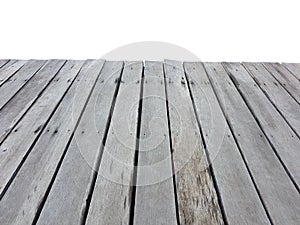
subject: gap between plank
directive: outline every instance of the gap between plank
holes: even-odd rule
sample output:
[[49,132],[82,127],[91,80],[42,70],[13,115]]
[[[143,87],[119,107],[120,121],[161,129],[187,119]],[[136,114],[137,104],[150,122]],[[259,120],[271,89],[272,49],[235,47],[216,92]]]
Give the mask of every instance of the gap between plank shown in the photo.
[[200,132],[203,145],[205,153],[208,163],[208,170],[211,177],[212,177],[213,185],[216,191],[218,199],[218,202],[220,207],[223,220],[225,225],[228,225],[228,222],[223,204],[222,198],[220,192],[215,176],[214,169],[213,171],[212,163],[210,158],[209,153],[207,149],[207,145],[205,141],[201,124],[199,119],[198,116],[194,100],[191,90],[190,85],[190,81],[187,74],[184,65],[183,68],[186,80],[187,80],[187,85],[189,93],[192,103],[193,109],[195,116]]
[[[9,98],[7,102],[6,101],[4,105],[3,103],[3,105],[0,109],[1,110],[17,95],[33,78],[36,74],[46,66],[47,62],[49,62],[48,60],[46,61],[39,67],[37,71],[35,71],[33,75],[27,80],[26,81],[22,86],[21,84],[21,87]],[[17,73],[24,65],[16,72]],[[10,79],[8,78],[3,84],[8,80]],[[1,84],[0,86],[2,86]]]
[[296,136],[300,139],[300,137],[296,131],[293,127],[281,112],[276,105],[270,98],[267,92],[261,88],[261,87],[254,75],[250,70],[248,70],[247,66],[244,65],[244,63],[240,64],[242,65],[252,78],[260,89],[265,95],[267,98],[275,108],[285,121],[292,130]]
[[174,196],[176,211],[176,215],[177,225],[180,225],[179,208],[177,193],[176,179],[175,176],[175,167],[173,157],[173,148],[171,132],[171,127],[169,109],[168,94],[167,90],[165,65],[165,63],[163,63],[163,70],[164,82],[166,101],[167,119],[168,125],[168,129],[169,141],[172,166],[172,178],[174,190]]
[[[0,87],[5,83],[18,72],[26,65],[24,64],[26,64],[30,61],[28,61],[21,66],[21,67],[11,74],[11,75],[0,82]],[[20,60],[16,60],[15,62],[8,67],[7,68],[11,67],[12,66]],[[10,60],[4,65],[8,64],[9,61],[12,61]]]
[[232,125],[231,124],[222,106],[221,101],[215,90],[216,88],[213,83],[213,82],[208,74],[208,73],[205,66],[204,66],[202,62],[202,65],[205,71],[211,85],[214,93],[220,106],[222,112],[230,130],[233,137],[234,141],[238,148],[240,154],[248,172],[253,183],[256,191],[262,204],[268,218],[271,224],[271,225],[275,225],[274,224],[270,215],[268,211],[265,203],[255,182],[254,177],[247,164],[246,161],[245,157],[237,140],[233,131]]
[[[67,62],[66,60],[56,73],[49,81],[44,88],[36,97],[33,102],[29,105],[28,109],[26,109],[20,117],[11,128],[7,134],[5,134],[5,136],[1,142],[0,141],[0,145],[6,140],[9,135],[19,123],[31,108],[34,104],[40,97],[43,94],[50,84],[59,73]],[[4,107],[7,103],[6,104],[0,109],[4,108]]]
[[[298,101],[286,87],[286,86],[281,83],[273,74],[267,67],[264,63],[261,63],[262,65],[271,76],[277,81],[290,96],[300,105],[299,101]],[[279,70],[272,65],[270,63],[271,68],[272,66],[273,68],[276,72],[282,76],[284,76]]]
[[8,65],[8,62],[12,61],[10,60],[11,59],[7,60],[4,64],[0,66],[0,69],[6,65],[7,63]]
[[136,194],[137,174],[138,158],[140,139],[141,121],[142,111],[143,99],[144,79],[144,74],[145,66],[143,61],[143,63],[142,73],[141,80],[140,93],[138,111],[138,117],[136,135],[136,143],[134,159],[134,167],[132,184],[131,199],[130,197],[131,201],[129,216],[129,225],[133,225],[134,223],[134,218],[135,202]]
[[80,122],[84,112],[86,108],[91,96],[93,92],[97,82],[100,76],[102,69],[103,71],[104,63],[93,85],[86,101],[83,108],[80,113],[79,117],[76,123],[72,133],[69,139],[62,155],[56,168],[54,173],[52,177],[49,185],[41,202],[39,206],[38,207],[37,212],[32,223],[32,225],[34,225],[37,223],[43,208],[45,204],[52,187],[54,183],[56,177],[58,173],[66,154],[76,131]]
[[[232,82],[240,95],[245,103],[250,112],[254,118],[260,129],[266,138],[276,156],[283,167],[288,176],[299,193],[300,193],[300,191],[299,187],[294,179],[290,173],[288,169],[280,157],[275,147],[265,132],[260,122],[256,116],[254,111],[253,110],[242,92],[237,85],[234,77],[233,76],[226,68],[222,62],[222,65],[227,74],[232,81]],[[247,70],[246,71],[249,73]],[[251,76],[250,73],[249,75]]]
[[98,170],[99,170],[102,157],[105,144],[107,138],[110,125],[113,112],[115,106],[116,100],[119,90],[124,69],[124,61],[122,67],[122,68],[114,94],[109,113],[105,128],[104,134],[101,145],[97,155],[96,156],[96,160],[95,169],[92,173],[92,180],[89,188],[88,195],[86,200],[86,204],[83,210],[82,211],[82,216],[80,224],[85,225],[87,219],[88,213],[90,206],[91,201],[98,175]]
[[[3,189],[3,190],[0,194],[0,202],[3,197],[11,184],[26,160],[32,149],[37,142],[39,138],[43,132],[45,128],[51,119],[62,100],[75,80],[74,78],[74,80],[63,95],[61,99],[59,101],[41,129],[39,133],[36,137],[32,143],[21,161],[17,167],[9,180]],[[22,119],[28,111],[34,104],[40,96],[43,93],[54,78],[59,72],[61,70],[63,66],[60,69],[47,85],[42,92],[42,93],[39,94],[37,98],[32,104],[24,113],[5,137],[1,143],[0,144],[0,145],[5,141],[8,136],[14,129]],[[77,77],[81,69],[80,69],[75,78]]]
[[295,73],[290,70],[286,64],[287,63],[281,63],[280,65],[287,69],[291,74],[294,78],[295,77],[299,82],[300,80]]

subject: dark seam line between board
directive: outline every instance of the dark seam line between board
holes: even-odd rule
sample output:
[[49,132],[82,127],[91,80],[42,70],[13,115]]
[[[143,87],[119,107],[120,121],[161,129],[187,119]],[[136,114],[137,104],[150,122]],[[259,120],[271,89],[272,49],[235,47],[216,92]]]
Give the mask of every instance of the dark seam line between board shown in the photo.
[[9,59],[10,60],[6,60],[6,61],[1,67],[0,65],[0,69],[3,68],[7,63],[8,65],[8,62],[12,61]]
[[38,66],[37,72],[36,70],[32,76],[31,74],[31,77],[27,80],[26,80],[24,84],[20,85],[22,86],[20,87],[19,88],[8,100],[0,109],[1,111],[8,103],[9,102],[25,87],[41,69],[45,67],[45,66],[48,61],[45,61],[39,68]]
[[[268,73],[278,82],[289,95],[300,105],[300,103],[299,102],[287,88],[284,84],[279,81],[267,67],[264,63],[261,63]],[[284,77],[285,75],[282,74],[278,69],[273,66],[274,65],[269,64],[280,76]]]
[[[6,78],[0,82],[0,87],[5,83],[12,77],[17,73],[28,63],[30,62],[28,61],[25,63],[18,69]],[[11,67],[15,64],[21,60],[17,60],[8,67],[6,69]],[[7,64],[6,62],[5,66]],[[9,61],[11,61],[10,59]]]
[[280,65],[288,70],[293,77],[295,77],[299,82],[300,80],[293,71],[290,70],[286,65],[281,63]]
[[116,87],[113,95],[113,99],[111,105],[108,117],[106,122],[105,129],[101,145],[97,155],[96,156],[95,170],[92,169],[92,179],[90,185],[88,184],[87,190],[88,189],[89,189],[87,198],[86,199],[86,203],[81,212],[80,224],[85,225],[86,223],[87,218],[93,193],[94,191],[97,179],[101,161],[106,141],[107,138],[110,125],[112,116],[114,109],[121,82],[122,77],[124,69],[124,61],[122,65],[122,66]]
[[281,112],[274,102],[271,99],[266,91],[262,89],[258,81],[255,77],[254,74],[252,74],[250,70],[248,70],[247,66],[244,65],[244,63],[240,64],[242,65],[255,82],[260,89],[265,95],[267,98],[275,108],[285,121],[292,130],[296,136],[300,139],[300,136],[299,135],[293,127]]
[[78,127],[83,115],[86,108],[93,92],[95,88],[96,84],[99,79],[102,69],[103,71],[104,64],[104,62],[92,87],[85,103],[81,111],[78,119],[74,127],[71,135],[69,139],[61,157],[53,175],[50,182],[48,187],[42,199],[42,200],[38,206],[36,214],[33,220],[32,225],[34,225],[37,223],[44,206],[51,190],[54,183],[57,175],[59,171],[64,159],[66,154],[73,139],[76,131]]
[[210,157],[207,147],[207,145],[205,141],[203,132],[200,120],[198,116],[194,99],[191,89],[190,84],[190,80],[187,72],[186,71],[184,64],[183,66],[185,77],[187,81],[187,85],[190,97],[192,102],[193,108],[193,109],[197,123],[200,133],[204,149],[205,154],[208,162],[208,171],[213,182],[213,185],[216,191],[218,203],[219,204],[223,220],[225,225],[227,225],[229,224],[227,218],[221,194],[217,183],[216,178]]
[[224,108],[223,107],[221,103],[221,101],[216,91],[216,88],[213,82],[213,79],[212,81],[209,74],[207,71],[206,67],[202,64],[203,67],[209,80],[212,87],[214,93],[216,97],[223,114],[226,121],[230,130],[236,145],[238,148],[240,154],[245,165],[249,175],[251,179],[256,191],[264,209],[267,216],[269,220],[271,225],[275,225],[274,224],[270,215],[267,209],[267,207],[263,199],[256,183],[254,179],[254,177],[249,167],[248,166],[246,159],[243,153],[238,141],[235,136],[232,126],[229,119],[228,118]]
[[[235,83],[234,81],[233,83],[234,85],[237,90],[244,101],[247,107],[254,118],[260,129],[266,138],[276,156],[283,167],[288,176],[299,193],[300,193],[299,187],[291,174],[279,155],[275,147],[269,138],[259,120],[256,116],[254,111],[248,102],[243,93]],[[226,68],[223,64],[222,64],[223,67],[227,73],[230,79],[233,81],[233,76]]]
[[32,149],[37,142],[39,138],[43,132],[49,122],[54,114],[56,110],[65,96],[68,91],[76,79],[75,79],[78,75],[80,72],[82,67],[81,67],[78,72],[74,79],[65,92],[57,104],[54,108],[50,115],[46,121],[42,126],[33,142],[26,152],[24,156],[14,172],[12,176],[7,183],[4,188],[1,194],[0,195],[0,202],[12,182],[19,171],[23,165],[25,161],[30,153]]
[[174,192],[174,197],[176,210],[176,217],[177,225],[180,225],[179,206],[177,192],[176,177],[174,161],[173,154],[173,148],[171,130],[171,126],[169,108],[168,94],[167,87],[166,74],[165,67],[165,63],[164,61],[163,66],[164,85],[165,91],[166,105],[167,115],[168,129],[170,152],[171,156],[172,172],[172,177]]
[[144,61],[143,64],[141,79],[140,91],[139,100],[138,113],[138,117],[136,133],[136,139],[134,161],[134,167],[132,183],[132,188],[131,195],[130,200],[131,198],[129,217],[129,225],[133,225],[134,223],[135,199],[136,197],[137,173],[138,167],[138,156],[140,144],[140,140],[141,122],[142,111],[143,101],[144,79],[144,69],[145,71]]
[[49,81],[42,91],[38,94],[34,100],[29,106],[27,110],[25,110],[18,120],[13,123],[15,123],[4,136],[2,141],[0,141],[0,145],[4,142],[9,135],[19,123],[31,108],[34,104],[40,97],[45,91],[53,80],[59,73],[66,63],[68,61],[65,61],[58,71]]

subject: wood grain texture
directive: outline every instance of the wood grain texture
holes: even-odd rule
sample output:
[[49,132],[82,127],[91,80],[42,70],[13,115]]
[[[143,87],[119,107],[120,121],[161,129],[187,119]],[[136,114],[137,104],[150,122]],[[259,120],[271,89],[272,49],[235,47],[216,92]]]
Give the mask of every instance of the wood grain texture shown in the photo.
[[108,135],[103,152],[94,191],[93,194],[86,224],[93,224],[91,225],[101,224],[105,225],[112,224],[129,224],[132,192],[135,150],[136,150],[136,144],[139,100],[140,96],[140,89],[143,66],[143,62],[125,62],[122,78],[109,128]]
[[3,66],[0,70],[0,87],[9,79],[19,70],[24,66],[24,64],[28,62],[27,60],[10,60],[8,63]]
[[84,61],[69,61],[60,72],[57,76],[55,80],[53,80],[47,89],[25,116],[18,124],[13,131],[0,146],[0,171],[5,169],[5,173],[0,173],[0,191],[1,195],[5,187],[22,161],[26,158],[27,153],[36,140],[51,116],[53,111],[57,107],[65,93],[76,77]]
[[86,62],[70,89],[65,96],[58,108],[55,112],[49,123],[45,128],[36,144],[20,170],[11,184],[10,187],[0,202],[0,223],[3,225],[13,224],[17,225],[26,224],[32,224],[36,214],[42,205],[47,189],[55,175],[56,169],[59,165],[60,160],[63,155],[69,139],[71,138],[79,118],[85,105],[92,88],[98,77],[103,64],[102,60],[90,61]]
[[286,68],[282,66],[278,63],[264,63],[264,65],[267,69],[274,77],[287,91],[298,103],[299,105],[300,103],[300,81],[293,76],[292,75]]
[[286,120],[295,131],[299,138],[300,134],[300,106],[288,93],[282,86],[278,84],[274,77],[268,72],[262,64],[258,63],[244,63],[245,66],[249,73],[254,79],[259,87],[263,90],[265,94],[270,100],[277,108],[279,110]]
[[164,224],[177,225],[174,191],[172,176],[171,152],[168,131],[168,126],[165,91],[163,68],[163,63],[159,62],[149,62],[145,62],[144,77],[143,102],[142,108],[140,137],[137,172],[137,182],[135,203],[134,212],[134,225],[153,224]]
[[41,94],[63,65],[66,62],[63,60],[50,60],[30,81],[27,85],[18,92],[0,111],[0,144],[4,140],[14,127],[16,124],[33,104],[36,100]]
[[47,61],[37,60],[33,60],[31,61],[30,61],[23,67],[9,80],[2,85],[0,91],[0,97],[1,95],[0,102],[0,111],[6,103],[27,83],[40,69],[46,62]]
[[203,66],[199,61],[195,63],[185,63],[184,66],[197,113],[202,130],[207,149],[211,160],[212,166],[224,209],[228,224],[234,225],[251,224],[270,224],[257,192],[245,165],[242,157],[236,144],[232,133],[227,123]]
[[206,63],[204,64],[212,85],[218,97],[220,104],[231,127],[232,131],[238,142],[247,164],[259,191],[273,224],[299,224],[300,196],[297,190],[286,173],[266,138],[240,95],[225,70],[220,63]]
[[224,224],[222,217],[220,208],[218,204],[218,199],[214,188],[212,179],[210,175],[209,168],[200,132],[190,96],[188,87],[184,72],[182,62],[166,60],[165,65],[166,82],[168,105],[169,111],[172,146],[174,165],[178,204],[179,212],[180,224]]
[[120,77],[123,64],[122,62],[105,62],[99,78],[96,84],[82,117],[69,146],[68,149],[46,201],[39,218],[36,224],[81,224],[84,220],[87,201],[92,180],[96,167],[99,158],[100,150],[105,133],[111,106],[114,98],[114,94]]
[[282,65],[288,69],[291,73],[293,75],[300,81],[300,64],[298,63],[283,63]]
[[299,165],[300,127],[299,80],[299,64],[253,63],[208,63],[194,62],[184,63],[168,60],[164,62],[131,62],[92,60],[83,61],[69,60],[0,60],[0,225],[13,224],[105,224],[118,225],[171,224],[231,224],[235,225],[262,224],[300,224]]
[[289,172],[299,187],[300,183],[300,165],[295,159],[300,157],[300,140],[271,103],[264,94],[242,65],[238,63],[224,63],[225,67],[234,80],[237,88],[243,96],[245,101],[253,112],[258,120],[262,128],[267,136],[274,146],[280,158],[283,162],[287,168]]

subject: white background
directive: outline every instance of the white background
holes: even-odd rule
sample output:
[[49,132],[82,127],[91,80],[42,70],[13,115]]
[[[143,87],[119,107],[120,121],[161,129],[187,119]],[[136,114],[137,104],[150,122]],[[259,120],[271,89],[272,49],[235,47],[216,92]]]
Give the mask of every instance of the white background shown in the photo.
[[204,61],[271,61],[300,62],[300,34],[299,30],[300,12],[299,1],[287,0],[282,1],[260,0],[245,1],[241,0],[215,0],[205,1],[187,0],[183,1],[161,0],[144,1],[140,0],[108,0],[104,1],[88,0],[2,0],[0,6],[0,58],[74,58],[78,59],[97,58],[118,47],[135,42],[144,41],[163,41],[178,45],[191,51]]

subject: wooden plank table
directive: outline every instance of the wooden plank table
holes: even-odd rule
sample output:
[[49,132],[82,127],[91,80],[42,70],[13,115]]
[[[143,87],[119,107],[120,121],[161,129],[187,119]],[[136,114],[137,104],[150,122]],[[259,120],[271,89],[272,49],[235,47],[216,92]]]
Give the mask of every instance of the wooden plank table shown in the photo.
[[259,63],[217,63],[183,62],[168,60],[163,62],[147,61],[130,62],[95,60],[24,60],[2,59],[0,63],[0,225],[18,224],[87,224],[136,225],[169,224],[173,225],[204,224],[232,224],[236,225],[251,224],[273,224],[300,225],[300,195],[299,191],[300,175],[299,157],[300,143],[300,97],[299,64]]

